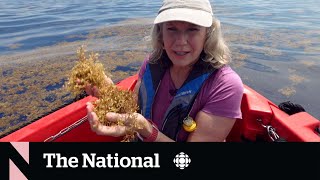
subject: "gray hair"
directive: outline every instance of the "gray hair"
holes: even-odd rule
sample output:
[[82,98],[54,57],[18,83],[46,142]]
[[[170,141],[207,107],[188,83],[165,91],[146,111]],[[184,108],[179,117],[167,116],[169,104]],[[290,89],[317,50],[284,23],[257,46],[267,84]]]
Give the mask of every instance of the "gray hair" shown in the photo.
[[[206,40],[205,41],[203,50],[205,54],[205,58],[203,59],[205,62],[209,62],[214,68],[219,68],[226,64],[230,63],[231,59],[231,54],[229,49],[224,40],[222,35],[220,21],[216,19],[213,19],[213,23],[212,23],[211,27],[207,28]],[[156,63],[161,60],[162,55],[163,57],[164,50],[162,34],[163,30],[163,24],[161,23],[159,24],[155,24],[153,27],[151,36],[152,40],[152,42],[153,50],[150,57],[150,63]]]

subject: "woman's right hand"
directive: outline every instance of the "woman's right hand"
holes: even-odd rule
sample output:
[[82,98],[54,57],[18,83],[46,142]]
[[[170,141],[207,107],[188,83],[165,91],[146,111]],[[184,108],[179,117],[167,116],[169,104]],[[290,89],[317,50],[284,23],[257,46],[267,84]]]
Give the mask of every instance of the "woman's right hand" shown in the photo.
[[[89,95],[99,98],[99,91],[98,87],[94,86],[93,85],[89,83],[85,83],[84,89],[87,95]],[[105,74],[105,82],[108,84],[114,84],[112,80],[107,76]],[[81,80],[79,79],[78,78],[77,83],[79,83],[80,85]]]
[[[93,112],[94,107],[92,103],[87,101],[86,105],[88,120],[92,131],[99,135],[104,135],[116,137],[124,136],[127,132],[127,130],[131,127],[129,127],[132,123],[132,118],[129,118],[128,114],[122,114],[110,112],[106,115],[107,119],[111,122],[115,122],[120,121],[124,125],[120,125],[106,126],[100,123],[98,117],[94,111]],[[141,127],[136,127],[136,131],[143,137],[149,137],[152,132],[152,126],[147,119],[144,118],[141,114],[137,113],[135,113],[136,117],[135,121],[137,121],[137,124]]]

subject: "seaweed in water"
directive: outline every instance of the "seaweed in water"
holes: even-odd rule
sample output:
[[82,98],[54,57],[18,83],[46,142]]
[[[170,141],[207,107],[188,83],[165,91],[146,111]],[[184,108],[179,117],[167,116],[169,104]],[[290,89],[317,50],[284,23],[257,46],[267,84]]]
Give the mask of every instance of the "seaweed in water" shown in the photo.
[[116,85],[112,84],[106,82],[105,77],[105,72],[103,64],[98,61],[98,54],[92,53],[86,58],[85,50],[82,45],[77,52],[79,60],[73,68],[71,72],[70,76],[66,84],[67,89],[74,95],[76,96],[81,93],[82,93],[87,83],[98,87],[99,91],[99,99],[93,102],[94,107],[93,111],[97,114],[99,120],[103,125],[110,126],[118,125],[123,126],[123,121],[120,119],[115,122],[110,122],[106,117],[107,112],[113,112],[122,114],[126,114],[126,121],[127,131],[125,136],[123,137],[122,142],[128,142],[132,141],[136,139],[137,131],[135,130],[142,128],[143,124],[139,123],[136,119],[137,117],[136,113],[138,109],[138,107],[135,95],[132,91],[119,89]]

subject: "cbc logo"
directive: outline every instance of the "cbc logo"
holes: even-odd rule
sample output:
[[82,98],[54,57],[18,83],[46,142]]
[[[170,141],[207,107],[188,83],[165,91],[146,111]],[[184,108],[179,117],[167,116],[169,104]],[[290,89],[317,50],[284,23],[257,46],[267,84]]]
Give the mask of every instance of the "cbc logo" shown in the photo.
[[191,160],[188,155],[183,152],[180,152],[180,153],[176,155],[173,161],[176,166],[181,169],[183,169],[187,167],[188,167],[191,162]]

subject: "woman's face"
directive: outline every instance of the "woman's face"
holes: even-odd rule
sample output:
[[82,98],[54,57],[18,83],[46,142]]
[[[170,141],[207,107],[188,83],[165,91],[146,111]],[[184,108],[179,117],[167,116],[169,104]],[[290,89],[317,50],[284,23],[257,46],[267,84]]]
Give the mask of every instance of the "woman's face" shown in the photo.
[[172,21],[163,23],[163,35],[164,49],[166,50],[167,54],[172,62],[174,66],[184,67],[193,64],[198,60],[201,53],[203,49],[206,36],[206,28],[204,27],[195,25],[187,22],[177,21]]

